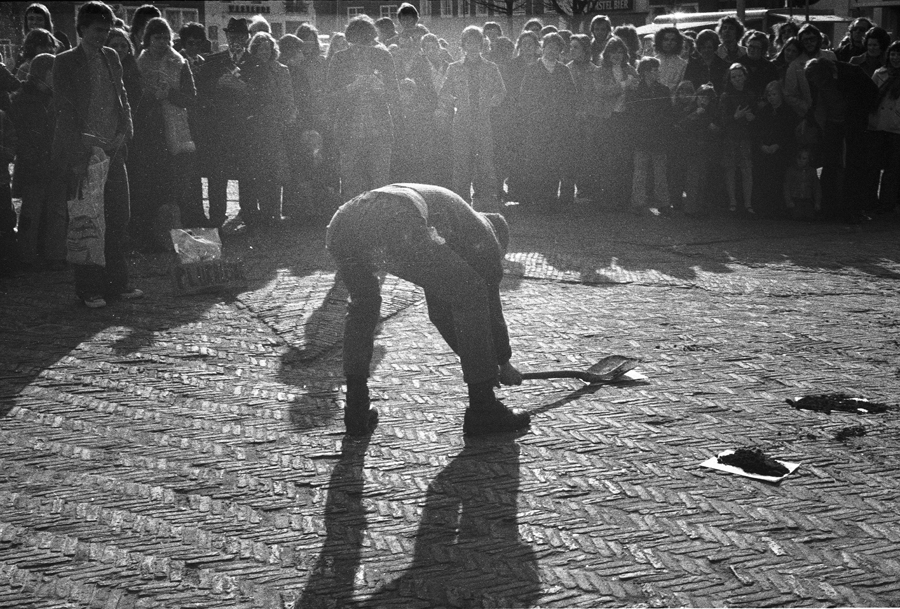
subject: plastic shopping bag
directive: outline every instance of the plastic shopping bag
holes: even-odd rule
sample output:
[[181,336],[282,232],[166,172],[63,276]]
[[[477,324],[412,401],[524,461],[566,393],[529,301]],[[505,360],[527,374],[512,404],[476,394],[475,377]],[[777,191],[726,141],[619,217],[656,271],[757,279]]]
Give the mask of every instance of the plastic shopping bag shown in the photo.
[[105,241],[104,190],[108,174],[110,162],[104,151],[98,147],[94,147],[88,167],[87,175],[83,180],[74,197],[67,202],[69,219],[67,235],[67,261],[72,264],[105,266]]
[[170,232],[174,248],[181,264],[218,260],[222,254],[222,247],[217,228],[195,228],[193,229],[172,229]]

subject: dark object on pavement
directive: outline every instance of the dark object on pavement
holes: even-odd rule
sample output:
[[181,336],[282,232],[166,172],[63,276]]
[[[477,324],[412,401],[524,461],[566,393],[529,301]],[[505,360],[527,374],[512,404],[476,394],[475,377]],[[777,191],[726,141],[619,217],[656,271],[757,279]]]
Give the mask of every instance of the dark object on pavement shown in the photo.
[[849,426],[851,427],[846,427],[838,431],[834,436],[836,440],[843,442],[847,441],[850,437],[860,437],[867,434],[866,428],[862,426]]
[[789,471],[784,465],[765,455],[761,449],[755,448],[750,449],[744,448],[740,448],[731,454],[718,457],[718,461],[723,464],[738,467],[748,473],[765,476],[780,477],[789,473]]
[[602,359],[585,371],[571,370],[554,370],[539,372],[522,373],[522,379],[577,378],[591,384],[616,381],[636,366],[639,360],[617,355],[611,355]]
[[868,413],[882,413],[892,409],[890,405],[869,401],[864,398],[853,397],[842,393],[832,393],[828,394],[819,394],[807,396],[793,400],[787,399],[787,403],[797,409],[810,410],[830,414],[832,410],[857,413],[862,410]]

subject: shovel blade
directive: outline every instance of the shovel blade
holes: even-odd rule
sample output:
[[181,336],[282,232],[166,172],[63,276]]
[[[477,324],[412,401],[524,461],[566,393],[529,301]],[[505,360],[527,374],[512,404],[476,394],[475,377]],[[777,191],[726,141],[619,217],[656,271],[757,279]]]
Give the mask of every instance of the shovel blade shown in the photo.
[[639,362],[639,360],[618,355],[611,355],[602,359],[586,370],[586,379],[589,383],[608,382],[613,381],[619,378],[629,371],[635,368]]

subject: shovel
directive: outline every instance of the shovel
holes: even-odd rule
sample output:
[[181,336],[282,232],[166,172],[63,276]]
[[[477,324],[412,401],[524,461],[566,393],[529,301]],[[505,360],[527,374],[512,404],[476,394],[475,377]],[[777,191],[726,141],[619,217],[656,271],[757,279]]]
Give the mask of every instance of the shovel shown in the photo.
[[611,355],[602,359],[586,370],[553,370],[538,372],[522,373],[523,380],[534,379],[571,378],[576,378],[590,384],[609,383],[618,381],[638,364],[639,360],[617,355]]

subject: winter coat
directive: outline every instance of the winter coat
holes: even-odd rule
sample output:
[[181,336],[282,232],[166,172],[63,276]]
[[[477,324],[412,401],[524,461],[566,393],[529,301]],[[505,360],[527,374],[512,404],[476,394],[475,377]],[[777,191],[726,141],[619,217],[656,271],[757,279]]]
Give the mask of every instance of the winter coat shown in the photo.
[[629,134],[635,150],[653,153],[663,153],[668,150],[673,126],[673,113],[670,90],[664,84],[657,82],[650,85],[642,81],[636,88],[628,91],[625,100],[629,129]]
[[55,127],[53,99],[52,92],[41,88],[35,82],[26,82],[19,91],[13,94],[9,116],[17,135],[15,154],[16,158],[13,182],[14,196],[21,196],[22,187],[50,180],[60,172],[51,162],[51,152]]
[[220,85],[220,79],[227,73],[234,73],[244,85],[255,68],[255,62],[249,52],[244,52],[236,65],[228,50],[209,55],[196,76],[198,100],[197,122],[199,127],[195,142],[198,148],[198,159],[202,174],[208,176],[223,173],[236,180],[247,176],[245,145],[245,136],[249,129],[250,113],[250,93],[248,89],[240,90]]
[[[758,112],[755,93],[745,86],[743,90],[739,91],[730,85],[722,95],[720,101],[723,128],[726,139],[737,140],[751,140],[752,124],[756,119]],[[747,107],[754,114],[754,121],[748,121],[746,117],[735,118],[735,114],[739,107]]]
[[[87,165],[93,148],[82,141],[82,135],[86,129],[91,98],[91,75],[86,52],[79,46],[56,56],[53,66],[53,84],[56,114],[56,126],[52,150],[53,159],[65,168]],[[102,61],[107,68],[113,85],[118,122],[117,129],[128,141],[133,135],[133,127],[131,109],[123,80],[123,69],[117,53],[112,48],[102,47],[99,51]]]
[[814,58],[821,58],[836,61],[834,53],[829,50],[821,50],[814,56],[802,54],[789,64],[786,71],[784,85],[784,92],[785,100],[800,117],[804,117],[812,105],[812,96],[808,82],[806,78],[804,69],[807,62]]
[[574,122],[575,83],[569,70],[562,62],[557,62],[552,74],[540,60],[526,67],[520,91],[520,102],[524,120],[522,127],[526,130],[526,139],[529,152],[533,155],[541,155],[543,151],[558,150],[562,154]]
[[575,115],[577,120],[584,120],[589,116],[596,117],[600,116],[601,108],[601,98],[599,94],[600,78],[600,69],[588,60],[580,62],[570,61],[567,66],[572,74],[576,87],[575,98]]
[[[601,65],[599,68],[598,80],[599,108],[598,107],[599,116],[604,119],[608,119],[616,109],[617,105],[624,102],[626,91],[616,79],[613,68]],[[638,80],[639,76],[634,68],[627,64],[622,65],[623,78],[627,79],[630,75],[633,79]]]
[[[467,155],[473,144],[484,155],[491,159],[493,152],[493,142],[490,116],[492,109],[499,106],[506,94],[506,90],[498,67],[493,63],[479,57],[452,63],[448,67],[444,84],[440,92],[440,111],[452,117],[452,133],[454,156]],[[473,98],[473,86],[477,86],[477,98]]]
[[748,56],[743,56],[736,62],[742,65],[747,69],[748,75],[745,85],[745,89],[749,90],[757,99],[763,99],[766,87],[770,82],[778,80],[778,71],[776,67],[772,62],[765,58],[757,60],[752,59]]
[[[389,142],[393,141],[394,117],[400,110],[400,92],[393,57],[383,46],[353,45],[333,56],[328,66],[327,79],[327,90],[334,108],[334,136],[341,145],[362,141],[380,141]],[[374,89],[367,86],[359,87],[354,84],[357,78],[375,76],[380,82],[380,87]]]
[[706,64],[698,54],[694,54],[689,58],[683,79],[691,82],[696,89],[705,84],[711,84],[715,90],[720,96],[724,89],[729,68],[729,64],[717,55],[713,55],[713,59],[710,64]]
[[289,69],[276,61],[270,61],[264,64],[258,64],[256,69],[252,71],[248,79],[250,87],[250,116],[245,153],[247,154],[247,166],[253,176],[268,179],[280,184],[286,183],[288,173],[287,154],[284,144],[286,131],[291,120],[296,117],[297,113],[293,95],[293,85]]
[[[883,67],[876,71],[873,76],[873,81],[879,88],[880,101],[876,110],[871,115],[869,121],[869,129],[888,132],[900,135],[900,98],[892,98],[889,92],[884,90],[886,85],[890,86],[888,82],[889,76],[889,68]],[[900,78],[899,74],[894,78]]]

